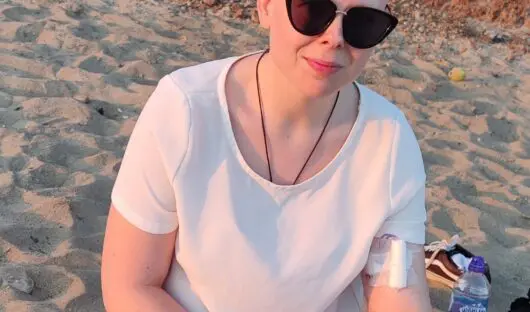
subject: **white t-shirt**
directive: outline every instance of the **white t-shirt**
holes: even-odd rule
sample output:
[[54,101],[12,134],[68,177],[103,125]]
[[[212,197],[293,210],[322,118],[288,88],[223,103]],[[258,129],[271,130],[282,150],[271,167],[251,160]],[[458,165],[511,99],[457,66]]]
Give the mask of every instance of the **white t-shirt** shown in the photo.
[[225,82],[228,69],[241,56],[218,60],[180,69],[162,78],[142,111],[130,138],[112,194],[112,201],[116,208],[130,223],[149,233],[167,233],[178,229],[174,259],[164,287],[188,312],[351,312],[364,310],[363,292],[360,274],[366,263],[373,238],[389,233],[412,243],[423,244],[425,239],[425,172],[422,157],[416,137],[402,112],[383,97],[358,83],[360,102],[358,118],[345,143],[335,158],[315,176],[299,184],[288,186],[276,185],[261,177],[248,166],[239,150],[232,130],[226,101]]

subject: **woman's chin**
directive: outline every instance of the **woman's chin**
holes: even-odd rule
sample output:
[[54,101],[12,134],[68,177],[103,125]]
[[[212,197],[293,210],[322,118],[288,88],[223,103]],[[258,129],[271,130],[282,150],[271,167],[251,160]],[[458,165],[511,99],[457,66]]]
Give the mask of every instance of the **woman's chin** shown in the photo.
[[328,80],[314,80],[303,84],[299,84],[298,88],[303,94],[309,98],[318,98],[328,96],[338,91],[342,86],[332,82]]

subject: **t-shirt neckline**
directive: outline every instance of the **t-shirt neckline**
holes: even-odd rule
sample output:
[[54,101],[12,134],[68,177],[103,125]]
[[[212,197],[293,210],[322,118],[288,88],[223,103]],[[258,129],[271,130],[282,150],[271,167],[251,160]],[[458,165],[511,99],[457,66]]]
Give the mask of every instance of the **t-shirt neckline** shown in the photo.
[[244,158],[239,148],[234,134],[229,112],[226,94],[226,81],[227,75],[232,66],[238,61],[248,56],[264,52],[263,49],[258,51],[250,52],[236,57],[232,57],[219,75],[217,83],[217,92],[221,107],[224,128],[224,132],[229,142],[229,144],[243,170],[258,183],[265,187],[277,190],[290,191],[306,189],[331,172],[337,165],[351,147],[361,125],[364,121],[366,110],[366,105],[362,90],[358,83],[354,81],[354,85],[357,89],[359,94],[359,104],[357,117],[345,141],[340,149],[329,163],[325,167],[309,178],[299,183],[292,185],[285,185],[274,183],[263,177],[252,169]]

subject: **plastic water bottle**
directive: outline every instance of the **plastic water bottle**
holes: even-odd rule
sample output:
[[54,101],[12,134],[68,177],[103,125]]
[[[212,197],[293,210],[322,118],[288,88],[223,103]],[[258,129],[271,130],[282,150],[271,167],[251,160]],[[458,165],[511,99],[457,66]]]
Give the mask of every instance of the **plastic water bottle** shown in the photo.
[[451,296],[451,302],[449,308],[449,312],[487,312],[491,288],[489,282],[484,274],[485,270],[485,262],[483,257],[478,256],[472,258],[471,262],[468,267],[468,271],[464,273],[456,283]]

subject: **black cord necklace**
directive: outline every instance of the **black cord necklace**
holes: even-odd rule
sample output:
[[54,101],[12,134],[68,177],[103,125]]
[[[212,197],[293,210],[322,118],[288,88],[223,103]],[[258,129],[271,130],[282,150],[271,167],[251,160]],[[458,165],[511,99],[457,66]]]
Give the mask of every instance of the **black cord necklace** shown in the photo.
[[[266,49],[261,55],[258,60],[256,66],[256,79],[257,85],[258,97],[260,108],[261,121],[264,143],[265,149],[268,168],[269,177],[269,181],[273,182],[272,172],[271,167],[269,153],[268,149],[267,138],[264,119],[263,108],[260,89],[258,70],[259,65],[263,56],[270,50]],[[309,155],[303,165],[297,176],[292,184],[296,184],[301,175],[312,156],[322,137],[328,125],[335,108],[337,104],[340,92],[338,91],[335,100],[322,131]]]

